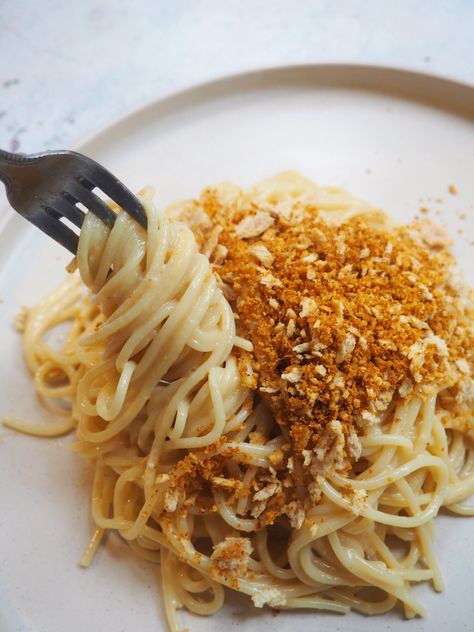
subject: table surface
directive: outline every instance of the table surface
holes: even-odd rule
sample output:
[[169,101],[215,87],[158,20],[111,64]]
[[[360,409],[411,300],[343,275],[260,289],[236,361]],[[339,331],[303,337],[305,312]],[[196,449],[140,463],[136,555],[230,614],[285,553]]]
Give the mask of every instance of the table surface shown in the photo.
[[414,69],[474,83],[474,0],[337,0],[85,0],[2,0],[0,9],[0,147],[14,151],[32,152],[50,148],[66,148],[115,118],[144,103],[184,87],[217,77],[253,69],[292,64],[329,62],[377,64]]

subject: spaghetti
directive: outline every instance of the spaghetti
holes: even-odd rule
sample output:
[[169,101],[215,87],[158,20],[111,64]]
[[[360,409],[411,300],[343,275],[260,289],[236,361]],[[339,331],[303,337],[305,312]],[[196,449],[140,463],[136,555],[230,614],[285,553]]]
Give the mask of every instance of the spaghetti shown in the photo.
[[[44,427],[7,422],[18,430],[51,436],[76,428],[75,450],[91,461],[95,470],[91,504],[95,530],[81,564],[88,567],[106,529],[117,531],[137,554],[161,566],[164,601],[170,629],[179,630],[176,612],[179,606],[205,616],[222,607],[225,586],[249,595],[257,607],[304,608],[382,614],[401,602],[407,617],[424,614],[411,589],[414,583],[428,581],[439,591],[443,586],[433,549],[433,520],[441,507],[465,516],[474,512],[464,501],[474,492],[473,408],[473,293],[454,275],[453,262],[433,226],[393,227],[385,215],[339,190],[321,188],[295,174],[284,174],[245,191],[226,185],[205,191],[200,200],[176,204],[165,213],[155,210],[149,189],[140,194],[149,219],[146,232],[121,210],[111,231],[90,213],[81,231],[75,274],[26,314],[24,352],[38,392],[61,419]],[[45,342],[45,333],[65,321],[71,323],[65,343],[58,351]]]

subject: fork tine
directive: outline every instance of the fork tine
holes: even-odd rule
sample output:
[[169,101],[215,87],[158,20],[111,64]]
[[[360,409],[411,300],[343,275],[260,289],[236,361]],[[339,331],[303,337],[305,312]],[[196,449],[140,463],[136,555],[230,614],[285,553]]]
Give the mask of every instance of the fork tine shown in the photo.
[[138,198],[112,174],[99,164],[92,161],[91,168],[87,170],[87,178],[93,186],[99,188],[130,215],[134,219],[145,228],[147,227],[147,219],[146,214],[142,205]]
[[62,195],[57,195],[51,205],[52,210],[56,211],[66,218],[79,228],[81,228],[85,217],[84,213],[75,205],[75,201],[70,199],[67,193],[63,191]]
[[90,190],[88,186],[88,182],[81,179],[76,179],[76,181],[68,187],[68,194],[76,203],[80,203],[93,213],[107,225],[111,228],[113,227],[116,217],[116,213],[99,197]]
[[49,214],[51,212],[55,215],[56,210],[44,207],[41,210],[36,208],[34,212],[23,213],[24,217],[50,237],[67,249],[74,255],[77,253],[79,237],[69,228],[59,220]]

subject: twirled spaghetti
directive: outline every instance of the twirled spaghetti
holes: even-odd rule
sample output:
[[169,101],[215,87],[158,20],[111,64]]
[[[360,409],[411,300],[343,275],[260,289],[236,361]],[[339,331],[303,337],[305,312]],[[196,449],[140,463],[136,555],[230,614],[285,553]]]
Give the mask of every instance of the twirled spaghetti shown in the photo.
[[[197,614],[211,614],[223,605],[225,585],[251,596],[256,606],[323,609],[379,614],[402,602],[407,617],[424,614],[410,587],[416,582],[431,581],[437,591],[443,586],[433,549],[433,520],[442,506],[463,516],[474,513],[464,502],[474,491],[473,415],[472,295],[450,278],[452,262],[415,227],[395,234],[386,216],[339,190],[321,188],[292,175],[270,180],[246,192],[228,186],[205,192],[202,201],[179,204],[166,213],[156,211],[148,189],[141,194],[149,222],[146,232],[121,211],[111,231],[89,213],[82,228],[77,259],[79,271],[27,313],[24,337],[25,356],[39,394],[62,418],[55,425],[31,426],[8,422],[19,430],[52,436],[76,428],[75,450],[90,460],[95,468],[91,505],[95,531],[81,564],[89,565],[105,530],[117,530],[137,554],[160,565],[168,625],[177,632],[176,609],[182,606]],[[391,289],[390,301],[382,303],[404,338],[387,340],[376,302],[368,307],[364,330],[356,325],[354,273],[369,302],[379,300],[384,274]],[[295,278],[281,271],[277,243],[291,247],[301,265]],[[45,333],[64,321],[71,323],[65,344],[58,350],[45,343]],[[428,319],[423,321],[404,283],[425,297]],[[396,374],[374,356],[375,350],[400,369]],[[441,311],[452,310],[443,339]],[[344,335],[324,329],[326,315]],[[271,353],[287,344],[288,352],[273,362]],[[262,318],[271,323],[270,338],[259,328]],[[360,375],[355,366],[365,355],[369,364]],[[326,289],[334,296],[334,304],[321,304]],[[366,239],[357,255],[351,250],[363,234]],[[242,261],[253,259],[253,268],[243,271]],[[325,282],[311,295],[315,278]],[[437,265],[443,278],[428,275]],[[310,391],[316,393],[309,409]],[[302,278],[304,290],[295,289]]]

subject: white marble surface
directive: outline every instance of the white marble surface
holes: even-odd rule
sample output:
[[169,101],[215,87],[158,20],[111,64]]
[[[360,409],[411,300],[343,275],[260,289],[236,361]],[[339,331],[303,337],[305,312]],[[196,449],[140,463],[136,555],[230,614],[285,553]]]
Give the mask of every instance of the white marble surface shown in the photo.
[[251,69],[280,65],[319,62],[369,63],[411,68],[474,83],[474,0],[102,0],[0,0],[0,147],[24,152],[67,147],[127,111],[172,91],[212,78]]

